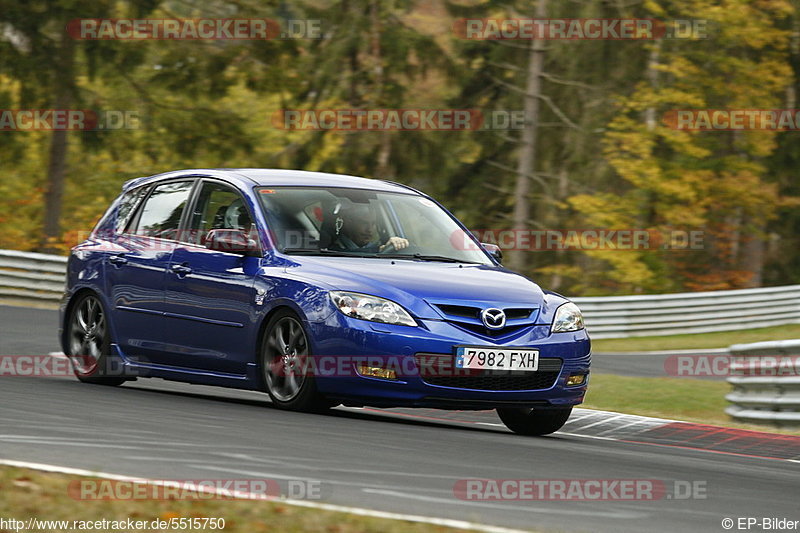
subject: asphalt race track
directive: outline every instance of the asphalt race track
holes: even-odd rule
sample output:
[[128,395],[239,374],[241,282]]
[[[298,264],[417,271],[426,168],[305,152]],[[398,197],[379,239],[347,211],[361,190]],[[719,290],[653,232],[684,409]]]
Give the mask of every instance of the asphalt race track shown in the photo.
[[[71,378],[1,377],[0,382],[0,459],[52,464],[157,479],[220,479],[269,478],[281,482],[298,479],[320,482],[324,502],[393,512],[458,519],[512,528],[567,531],[722,531],[722,518],[757,517],[800,519],[800,462],[626,441],[569,432],[542,438],[517,437],[505,429],[493,413],[459,413],[435,418],[422,413],[337,408],[329,416],[294,413],[272,409],[266,395],[145,379],[116,388],[82,384]],[[676,499],[669,493],[656,501],[467,501],[454,497],[454,483],[472,478],[505,479],[627,479],[658,480],[672,488],[674,481],[696,483],[705,488],[705,498]],[[0,354],[45,354],[57,350],[54,312],[0,306]]]

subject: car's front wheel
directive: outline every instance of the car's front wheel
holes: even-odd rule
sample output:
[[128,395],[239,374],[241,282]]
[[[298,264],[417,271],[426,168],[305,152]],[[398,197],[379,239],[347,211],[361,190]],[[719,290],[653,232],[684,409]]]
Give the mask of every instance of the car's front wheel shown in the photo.
[[286,310],[277,313],[270,319],[262,342],[260,358],[263,377],[266,389],[274,405],[281,408],[302,411],[323,411],[333,405],[318,392],[313,374],[312,357],[307,335],[300,321],[293,312]]
[[557,431],[562,428],[569,418],[572,408],[545,409],[539,410],[527,408],[498,408],[497,413],[502,421],[509,429],[518,434],[529,436],[540,436],[550,434]]
[[69,357],[72,364],[74,374],[81,382],[116,386],[122,384],[127,380],[119,375],[122,370],[121,363],[110,355],[110,335],[105,311],[101,302],[98,297],[92,294],[85,294],[78,299],[72,307],[68,317],[67,328]]

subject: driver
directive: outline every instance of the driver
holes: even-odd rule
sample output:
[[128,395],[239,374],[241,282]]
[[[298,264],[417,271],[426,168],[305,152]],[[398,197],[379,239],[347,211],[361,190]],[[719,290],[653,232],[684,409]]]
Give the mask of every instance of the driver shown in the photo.
[[378,241],[376,229],[376,218],[374,212],[367,205],[356,205],[342,209],[335,220],[335,238],[330,248],[334,250],[354,252],[379,253],[393,248],[397,251],[407,248],[409,244],[409,240],[399,237],[390,237],[383,245]]

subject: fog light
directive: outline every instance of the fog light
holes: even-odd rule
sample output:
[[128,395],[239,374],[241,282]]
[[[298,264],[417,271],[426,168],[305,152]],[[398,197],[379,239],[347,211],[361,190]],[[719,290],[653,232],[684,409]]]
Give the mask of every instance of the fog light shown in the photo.
[[567,387],[576,386],[584,384],[586,380],[586,374],[573,374],[567,377],[566,384]]
[[357,365],[357,372],[361,375],[367,377],[371,377],[384,379],[397,380],[397,375],[395,370],[378,367],[362,365]]

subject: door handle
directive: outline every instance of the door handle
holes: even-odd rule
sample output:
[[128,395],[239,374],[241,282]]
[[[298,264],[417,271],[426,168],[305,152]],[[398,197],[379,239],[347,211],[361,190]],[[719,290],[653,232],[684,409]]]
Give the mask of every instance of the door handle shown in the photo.
[[184,263],[185,264],[175,265],[171,266],[171,271],[180,277],[184,277],[192,272],[192,269],[188,265]]
[[109,262],[118,267],[127,264],[128,260],[124,257],[125,256],[121,254],[119,255],[114,255],[109,257]]

